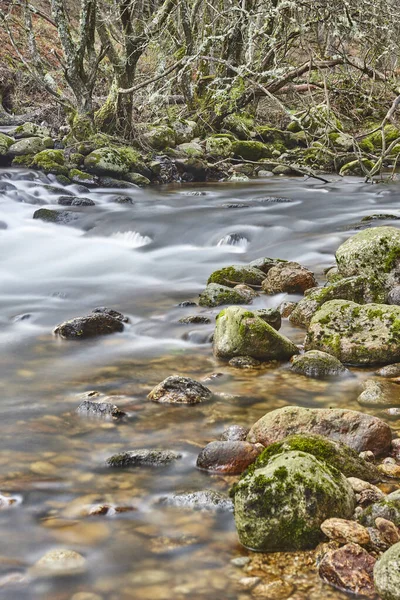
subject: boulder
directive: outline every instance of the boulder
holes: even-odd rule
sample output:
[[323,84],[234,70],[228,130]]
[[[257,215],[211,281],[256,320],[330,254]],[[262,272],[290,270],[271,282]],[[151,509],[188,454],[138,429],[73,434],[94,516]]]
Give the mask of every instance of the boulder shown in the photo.
[[277,331],[281,328],[282,319],[281,314],[279,310],[275,308],[269,308],[265,309],[257,309],[253,311],[256,316],[260,318],[267,323]]
[[325,436],[307,433],[295,433],[280,441],[273,443],[264,449],[253,465],[254,469],[266,466],[271,457],[277,454],[288,451],[300,451],[315,456],[319,461],[328,463],[331,466],[336,468],[347,477],[352,478],[362,478],[364,485],[370,485],[366,482],[376,481],[380,479],[380,475],[376,467],[362,458],[356,451],[339,441],[335,441]]
[[220,437],[220,441],[244,441],[248,435],[249,429],[245,427],[238,425],[229,425],[223,432]]
[[262,288],[267,294],[288,293],[303,293],[308,289],[317,286],[317,283],[312,272],[295,262],[284,262],[272,267],[268,272],[262,284]]
[[365,526],[370,527],[374,527],[377,518],[382,518],[392,522],[398,527],[400,526],[400,490],[397,490],[389,494],[380,500],[366,507],[358,517],[359,522]]
[[50,137],[50,131],[47,127],[41,126],[31,122],[27,122],[22,125],[17,126],[8,133],[16,139],[36,137],[46,138]]
[[337,517],[351,518],[355,505],[354,492],[345,478],[339,471],[309,454],[297,451],[289,451],[273,456],[265,466],[244,474],[233,490],[234,497],[235,521],[240,541],[245,546],[253,550],[268,552],[305,549],[315,547],[322,538],[321,524],[328,518]]
[[288,261],[267,257],[261,257],[249,263],[249,267],[254,267],[262,271],[266,275],[271,268],[281,263],[285,263]]
[[368,406],[385,408],[392,407],[400,407],[400,385],[387,381],[381,381],[374,379],[368,379],[363,383],[364,390],[358,397],[358,403],[363,406]]
[[398,284],[400,275],[400,229],[388,226],[367,229],[356,234],[343,243],[336,251],[336,260],[340,274],[346,277],[360,275],[381,281],[389,290]]
[[108,419],[119,419],[127,415],[114,404],[110,402],[92,400],[88,399],[81,402],[76,411],[76,412],[84,416],[93,417],[97,418],[98,417]]
[[68,175],[69,170],[65,165],[64,153],[60,150],[47,149],[37,153],[34,157],[32,161],[32,167],[38,168],[46,173],[50,173],[56,175]]
[[229,359],[238,356],[248,356],[262,360],[287,360],[292,356],[299,353],[297,346],[288,339],[280,334],[272,327],[254,313],[242,308],[232,306],[220,312],[217,318],[213,344],[214,355],[219,358]]
[[327,409],[323,408],[317,409],[292,406],[287,406],[270,412],[265,415],[254,424],[250,430],[247,440],[253,443],[260,443],[266,446],[283,440],[293,433],[306,434],[318,434],[335,441],[341,442],[353,449],[358,453],[369,450],[376,456],[387,454],[390,448],[392,434],[389,426],[379,418],[356,411],[341,409]]
[[145,133],[143,137],[147,143],[152,148],[156,150],[163,150],[167,148],[174,148],[176,144],[176,138],[175,133],[173,129],[167,125],[160,125],[150,129],[149,131]]
[[265,273],[258,268],[247,265],[232,265],[218,270],[212,273],[207,282],[208,284],[215,283],[230,287],[234,287],[238,284],[243,284],[260,286],[265,278]]
[[[123,146],[125,147],[103,147],[95,150],[86,156],[84,163],[85,168],[91,173],[100,175],[123,176],[127,175],[130,171],[141,172],[143,165],[139,153],[131,147]],[[135,185],[126,182],[127,187]],[[107,186],[103,181],[101,184]]]
[[295,373],[304,375],[312,378],[323,379],[332,378],[350,374],[350,373],[342,364],[338,359],[331,355],[317,350],[311,350],[302,355],[293,357],[291,364],[291,371]]
[[165,466],[182,457],[182,455],[174,451],[169,450],[149,449],[137,449],[139,450],[128,451],[116,454],[108,458],[106,462],[107,466],[115,468],[138,467],[156,467]]
[[379,559],[376,563],[373,572],[375,588],[377,592],[382,600],[400,600],[400,543],[397,543],[387,550]]
[[271,158],[273,155],[273,151],[270,146],[263,143],[259,141],[234,141],[232,144],[232,150],[235,157],[240,159],[252,161],[256,162],[264,158]]
[[233,512],[233,504],[229,497],[222,493],[212,490],[201,490],[199,491],[184,492],[173,494],[172,496],[161,498],[160,502],[165,505],[178,508],[180,510],[185,509],[198,510],[208,512],[208,511],[225,512]]
[[204,151],[202,146],[197,142],[193,141],[179,144],[176,148],[176,150],[180,155],[197,158],[202,158],[204,155]]
[[0,133],[0,157],[5,156],[7,153],[8,149],[15,141],[13,138],[3,133]]
[[50,209],[42,208],[35,211],[33,215],[33,219],[39,219],[47,222],[67,225],[68,224],[78,219],[79,215],[76,213],[69,211],[62,211]]
[[317,311],[311,320],[309,329],[305,344],[305,350],[319,350],[333,355],[345,364],[360,366],[391,363],[400,359],[400,307],[377,304],[371,304],[361,305],[343,300],[334,300],[326,303]]
[[375,594],[373,578],[373,572],[376,559],[370,555],[367,551],[356,544],[349,543],[341,548],[328,551],[323,558],[319,565],[319,575],[324,581],[345,592],[354,594],[365,597],[374,598]]
[[199,305],[205,307],[212,307],[224,305],[241,304],[248,304],[252,303],[252,297],[247,292],[215,283],[210,283],[200,295],[199,298]]
[[185,120],[177,120],[171,123],[171,127],[173,130],[175,135],[175,139],[177,144],[182,144],[191,142],[196,135],[198,127],[196,122],[191,120]]
[[215,473],[236,474],[241,474],[259,455],[263,448],[260,444],[251,444],[245,441],[215,441],[210,443],[202,450],[198,456],[196,466],[200,469]]
[[51,138],[32,137],[19,140],[8,147],[8,156],[15,157],[29,155],[34,155],[46,149],[53,147],[53,141]]
[[97,178],[93,175],[82,171],[75,168],[70,170],[68,175],[72,182],[78,184],[82,184],[86,186],[92,186],[97,185]]
[[256,369],[262,365],[260,361],[249,356],[237,356],[229,360],[229,366],[240,369]]
[[391,378],[395,378],[400,377],[400,363],[395,363],[393,364],[387,365],[381,368],[376,371],[376,375],[379,375],[380,377]]
[[289,320],[295,325],[308,327],[313,316],[322,305],[331,300],[340,299],[352,301],[359,304],[374,303],[385,303],[387,294],[383,287],[377,280],[373,279],[369,280],[365,277],[361,276],[354,276],[339,279],[339,280],[324,287],[311,290],[297,304],[293,311],[291,312]]
[[100,312],[94,313],[83,317],[77,317],[62,323],[54,329],[54,334],[64,339],[81,340],[97,336],[106,335],[118,332],[122,332],[124,328],[123,322],[119,319],[109,314]]
[[206,153],[212,158],[217,159],[221,159],[228,158],[232,153],[232,142],[230,137],[220,136],[212,136],[206,139]]
[[212,399],[212,392],[206,386],[188,377],[174,376],[169,376],[155,387],[148,395],[148,399],[155,402],[173,404],[197,404]]

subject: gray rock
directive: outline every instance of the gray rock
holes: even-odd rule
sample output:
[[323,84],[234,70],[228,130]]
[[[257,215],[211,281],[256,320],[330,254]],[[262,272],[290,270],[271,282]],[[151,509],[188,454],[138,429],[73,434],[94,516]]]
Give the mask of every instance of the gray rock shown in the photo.
[[96,203],[92,200],[87,198],[82,198],[78,197],[76,198],[69,196],[62,196],[58,199],[58,203],[59,205],[68,206],[94,206],[95,204]]
[[69,211],[61,211],[50,209],[42,208],[35,211],[33,215],[33,219],[39,219],[48,222],[65,225],[75,221],[79,218],[79,214]]
[[77,412],[82,415],[90,417],[97,417],[117,419],[124,417],[127,414],[122,411],[115,405],[110,402],[91,400],[88,399],[83,401],[77,408]]
[[181,318],[178,322],[182,324],[210,324],[211,320],[207,317],[200,315],[191,315],[193,316],[189,316]]
[[84,317],[79,317],[63,322],[54,329],[54,333],[64,339],[81,340],[97,336],[110,334],[123,331],[124,325],[121,320],[105,313],[93,313]]
[[291,371],[295,373],[304,375],[313,378],[321,379],[334,378],[351,373],[347,370],[337,358],[329,354],[315,350],[311,350],[302,355],[296,356],[292,358],[291,367]]
[[261,366],[261,362],[260,361],[249,356],[238,356],[233,358],[229,361],[229,365],[235,368],[246,369],[255,369]]
[[171,450],[151,449],[139,449],[137,450],[123,452],[110,456],[106,462],[107,466],[115,468],[138,467],[158,467],[165,466],[170,464],[178,459],[182,458],[181,454]]
[[386,381],[381,381],[374,379],[369,379],[364,382],[364,390],[358,397],[359,404],[363,406],[373,406],[386,408],[391,407],[400,407],[400,385]]
[[400,286],[395,286],[397,287],[392,288],[388,294],[387,301],[388,304],[393,305],[400,305]]
[[382,600],[400,600],[400,543],[397,543],[387,550],[376,563],[374,569],[374,582],[376,590]]
[[226,428],[220,436],[220,440],[225,441],[241,441],[245,440],[250,429],[239,425],[231,425]]
[[242,304],[248,304],[252,302],[252,298],[247,293],[235,288],[233,289],[229,287],[215,283],[210,283],[199,296],[199,305],[206,307],[214,307],[223,305]]
[[253,313],[267,323],[276,330],[278,331],[281,327],[282,320],[280,310],[273,308],[269,308],[265,309],[256,309]]
[[7,153],[10,157],[29,155],[33,155],[38,153],[46,149],[53,147],[53,141],[49,138],[33,137],[25,138],[18,141],[9,146]]
[[247,265],[232,265],[218,270],[212,273],[208,280],[208,284],[214,283],[230,287],[234,287],[238,284],[254,285],[261,286],[261,284],[265,278],[265,273],[258,268]]
[[181,509],[188,509],[204,511],[231,512],[233,511],[233,504],[229,497],[219,492],[212,490],[203,490],[199,491],[185,492],[175,494],[171,496],[163,498],[159,501],[163,504]]
[[376,375],[387,378],[395,378],[400,377],[400,363],[395,363],[393,364],[387,365],[381,368],[376,371]]
[[212,392],[205,386],[191,378],[178,376],[169,376],[155,387],[148,395],[148,399],[155,402],[173,404],[195,404],[210,400],[212,397]]
[[374,527],[376,518],[382,518],[392,522],[398,527],[400,526],[400,490],[397,490],[389,494],[377,502],[376,502],[365,508],[358,518],[359,522],[365,526]]

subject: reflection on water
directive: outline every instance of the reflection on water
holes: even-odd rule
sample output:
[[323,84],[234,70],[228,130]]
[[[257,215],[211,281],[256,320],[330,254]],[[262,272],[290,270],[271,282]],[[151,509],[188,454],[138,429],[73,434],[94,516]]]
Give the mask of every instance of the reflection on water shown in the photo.
[[[52,177],[4,168],[0,173],[0,380],[1,402],[0,439],[0,492],[20,496],[23,503],[0,513],[0,528],[3,546],[0,564],[0,598],[79,600],[112,599],[245,599],[250,594],[238,581],[247,575],[267,577],[264,597],[281,598],[274,586],[283,575],[287,593],[297,593],[296,600],[345,597],[317,581],[312,558],[302,555],[300,569],[285,555],[270,557],[254,556],[247,572],[233,564],[232,559],[251,555],[237,543],[232,515],[194,512],[159,505],[159,498],[179,491],[213,489],[226,492],[234,479],[199,472],[194,465],[200,448],[220,435],[225,426],[236,423],[248,426],[269,410],[289,404],[355,408],[360,380],[368,376],[365,370],[339,383],[311,381],[289,373],[286,365],[271,364],[252,372],[237,370],[214,359],[208,342],[213,325],[180,325],[177,320],[191,314],[205,314],[214,318],[218,311],[194,307],[178,308],[179,301],[195,300],[211,272],[220,266],[267,256],[297,260],[313,270],[322,283],[324,269],[333,263],[335,250],[364,215],[388,212],[398,215],[399,187],[371,187],[355,181],[338,181],[326,186],[311,181],[272,179],[234,186],[227,184],[122,191],[132,202],[117,202],[118,190],[82,190],[80,186],[60,187]],[[95,306],[109,306],[129,316],[130,323],[121,334],[81,343],[61,341],[50,334],[58,322],[87,313]],[[222,375],[206,382],[218,395],[212,403],[179,408],[146,402],[148,390],[174,372],[202,380],[216,371]],[[155,470],[110,471],[104,468],[105,457],[117,451],[151,447],[178,450],[184,457],[172,466]],[[86,572],[78,576],[48,580],[31,577],[29,567],[52,548],[71,548],[87,558]],[[90,421],[75,413],[80,394],[93,389],[115,397],[115,403],[129,415],[121,422]],[[62,207],[78,216],[68,227],[31,219],[37,207],[60,208],[56,202],[65,191],[94,200],[93,207]],[[283,300],[297,298],[282,295],[256,298],[255,307],[276,306]],[[126,509],[111,515],[89,515],[91,508],[105,504]],[[303,342],[304,332],[285,321],[282,331],[297,343]],[[73,596],[81,592],[91,592],[95,597]]]

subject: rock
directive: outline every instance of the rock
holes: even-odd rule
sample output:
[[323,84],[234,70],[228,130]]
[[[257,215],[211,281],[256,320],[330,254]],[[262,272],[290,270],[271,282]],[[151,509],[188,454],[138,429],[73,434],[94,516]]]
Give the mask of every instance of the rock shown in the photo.
[[96,313],[108,315],[124,323],[128,323],[129,322],[129,318],[125,316],[120,312],[113,309],[111,309],[107,307],[96,307],[96,308],[92,310],[92,313],[98,314]]
[[11,137],[5,134],[0,132],[0,157],[2,157],[6,155],[9,147],[16,141]]
[[[86,156],[84,163],[85,168],[91,173],[101,175],[122,176],[126,175],[133,170],[134,166],[141,163],[140,154],[131,148],[127,147],[114,148],[110,147],[103,147],[92,152]],[[127,186],[133,186],[133,184],[126,183]],[[103,186],[105,182],[101,182]]]
[[260,286],[265,278],[265,273],[259,269],[248,265],[232,265],[218,270],[212,273],[208,280],[208,284],[214,283],[230,287],[234,287],[238,284],[243,284]]
[[202,158],[204,155],[204,151],[202,146],[198,142],[192,141],[193,142],[188,142],[180,144],[176,147],[176,151],[181,155],[186,156],[198,158]]
[[386,476],[391,478],[400,479],[400,465],[389,463],[384,463],[380,465],[379,464],[378,468],[380,472]]
[[234,489],[235,521],[240,541],[244,546],[257,551],[281,551],[312,548],[322,539],[321,525],[326,519],[340,516],[350,519],[355,505],[354,493],[344,476],[326,463],[319,461],[312,455],[296,451],[289,451],[273,456],[265,467],[251,469],[243,475]]
[[370,542],[370,535],[368,531],[365,527],[354,521],[337,518],[333,518],[325,521],[321,524],[321,529],[328,538],[343,544],[350,542],[361,545],[361,546],[366,545]]
[[252,302],[252,297],[246,292],[237,289],[214,283],[210,283],[199,296],[199,306],[210,307],[220,306],[226,304],[248,304]]
[[266,309],[258,309],[253,311],[256,316],[260,318],[267,323],[277,331],[281,328],[281,314],[278,309],[272,308]]
[[150,146],[156,150],[163,150],[167,148],[174,148],[176,143],[176,139],[174,130],[170,127],[166,125],[161,125],[152,128],[147,132],[143,136],[145,140]]
[[199,469],[217,473],[234,474],[241,474],[259,455],[263,448],[260,444],[251,444],[245,441],[215,441],[208,444],[199,454],[196,465]]
[[287,302],[282,302],[278,307],[278,311],[279,309],[280,313],[283,318],[288,318],[294,310],[298,303],[296,302],[285,301]]
[[396,544],[400,539],[399,531],[397,527],[392,522],[380,517],[375,520],[376,529],[377,528],[383,540],[390,546]]
[[309,377],[320,379],[332,378],[351,374],[342,364],[338,359],[324,352],[321,352],[317,350],[311,350],[302,355],[296,356],[292,358],[291,367],[291,371],[295,373],[305,375]]
[[169,376],[155,387],[147,396],[148,399],[155,402],[173,404],[195,404],[207,401],[212,398],[212,393],[207,387],[196,381],[187,377],[175,376]]
[[239,284],[237,285],[232,289],[240,293],[246,299],[246,303],[252,303],[253,299],[257,297],[259,294],[254,290],[252,288],[245,284]]
[[39,152],[35,155],[32,161],[32,167],[37,168],[49,174],[53,174],[59,176],[67,176],[69,171],[65,164],[64,153],[60,150],[47,149]]
[[376,375],[387,378],[395,378],[400,377],[400,363],[395,363],[383,367],[379,369],[376,371]]
[[77,411],[78,413],[89,417],[103,417],[107,418],[118,419],[127,415],[122,411],[115,405],[110,402],[99,401],[91,400],[85,400],[78,406]]
[[252,443],[261,443],[265,446],[281,441],[289,435],[295,432],[301,434],[318,434],[335,441],[341,442],[353,449],[358,453],[370,449],[376,456],[387,453],[390,448],[392,434],[389,426],[379,418],[355,411],[343,409],[316,409],[293,406],[287,406],[270,412],[265,415],[254,424],[250,431],[247,439]]
[[64,549],[52,550],[48,552],[41,558],[37,561],[31,570],[35,576],[44,577],[75,575],[82,574],[86,569],[86,559],[80,554],[72,550]]
[[388,305],[400,305],[400,286],[395,286],[397,287],[392,288],[388,294],[387,301]]
[[242,160],[257,161],[264,158],[271,158],[273,154],[270,146],[258,141],[234,141],[232,144],[232,149],[233,153],[236,158],[241,158]]
[[369,506],[359,515],[358,519],[360,523],[366,526],[373,527],[377,518],[382,518],[392,522],[398,527],[400,526],[400,490],[397,490],[389,494],[377,502],[374,503]]
[[238,356],[249,356],[261,360],[283,360],[288,359],[295,354],[299,353],[297,346],[279,333],[254,313],[238,307],[231,306],[220,312],[217,318],[213,344],[214,355],[219,358],[229,359]]
[[373,379],[369,379],[364,382],[364,390],[358,397],[358,402],[363,406],[389,407],[398,406],[400,407],[400,385],[386,381],[381,381]]
[[325,303],[331,300],[339,299],[348,300],[360,304],[375,303],[384,303],[387,295],[382,285],[376,280],[370,279],[360,276],[353,277],[343,278],[324,287],[309,291],[297,304],[295,308],[290,315],[290,321],[295,325],[308,327],[312,318],[319,308]]
[[251,262],[248,266],[256,268],[261,271],[265,274],[267,274],[271,268],[281,263],[285,263],[288,261],[267,257],[261,257]]
[[180,319],[179,320],[178,322],[182,324],[210,324],[211,320],[207,317],[200,315],[193,315],[185,317],[184,317]]
[[27,122],[22,125],[18,126],[10,131],[9,130],[9,134],[16,139],[19,139],[35,137],[47,138],[50,137],[50,130],[46,127],[40,126],[31,122]]
[[337,249],[336,256],[337,263],[340,274],[346,277],[357,275],[362,275],[368,278],[372,278],[382,282],[388,290],[392,288],[398,284],[400,272],[399,264],[400,254],[400,230],[393,227],[376,227],[359,232],[350,238]]
[[319,350],[324,351],[335,356],[345,364],[360,366],[379,364],[386,364],[400,359],[400,307],[377,304],[367,304],[363,306],[342,300],[334,300],[326,303],[316,312],[311,321],[305,344],[305,350]]
[[375,461],[375,457],[372,451],[365,451],[360,453],[359,454],[360,458],[361,458],[367,461],[368,462],[374,463]]
[[97,178],[93,175],[85,172],[75,168],[70,170],[68,175],[72,182],[78,184],[82,184],[86,186],[93,186],[97,185]]
[[370,171],[374,166],[374,162],[368,159],[364,158],[360,160],[354,160],[349,162],[342,166],[339,172],[340,176],[365,176],[366,172]]
[[92,200],[87,198],[74,198],[70,196],[62,196],[58,199],[58,203],[59,205],[68,206],[94,206],[95,204],[96,203]]
[[162,498],[160,502],[166,505],[175,507],[181,509],[188,509],[204,511],[233,512],[233,504],[229,497],[219,492],[212,490],[201,490],[203,491],[186,492],[178,493],[168,497]]
[[221,441],[244,441],[248,435],[249,429],[245,427],[238,425],[231,425],[226,428],[221,435],[220,438]]
[[400,543],[397,543],[387,550],[376,563],[374,569],[374,582],[376,590],[382,600],[400,600]]
[[242,173],[238,173],[234,172],[228,179],[229,182],[240,183],[249,181],[250,179],[248,176]]
[[270,269],[262,284],[262,288],[267,294],[288,293],[302,293],[308,289],[317,286],[317,283],[312,272],[295,262],[287,262],[278,264]]
[[172,122],[171,125],[175,135],[175,139],[177,144],[182,144],[190,142],[196,135],[198,127],[196,121],[181,119],[183,120],[177,120]]
[[12,157],[16,157],[28,155],[35,155],[40,152],[46,149],[53,147],[53,141],[49,138],[33,137],[25,138],[18,141],[9,146],[7,154]]
[[107,459],[106,464],[110,467],[116,468],[137,467],[158,467],[170,464],[178,459],[182,458],[182,455],[172,450],[146,449],[137,449],[139,450],[128,451],[113,455]]
[[345,476],[350,478],[356,476],[364,479],[363,483],[367,486],[369,481],[376,481],[380,479],[379,473],[375,466],[365,461],[352,449],[348,446],[338,441],[332,440],[325,436],[307,433],[296,433],[285,438],[281,441],[274,443],[265,448],[256,461],[254,466],[258,468],[266,466],[271,457],[286,451],[298,451],[305,452],[314,456],[320,461],[324,461],[341,472]]
[[206,139],[206,153],[212,158],[217,159],[221,159],[228,158],[232,153],[232,142],[229,137],[219,136],[212,136]]
[[76,220],[79,215],[70,211],[61,211],[50,209],[42,208],[35,211],[33,215],[33,219],[39,219],[44,221],[58,224],[62,224],[66,225]]
[[322,579],[331,585],[345,592],[367,597],[373,598],[375,595],[373,579],[373,571],[375,563],[375,559],[364,549],[358,545],[350,542],[341,548],[334,550],[330,550],[323,558],[319,566],[319,574]]
[[124,176],[127,181],[131,183],[141,187],[145,186],[150,185],[151,181],[148,178],[143,175],[139,173],[133,172],[129,172]]
[[83,340],[91,337],[110,334],[123,331],[124,325],[121,320],[106,313],[93,313],[84,317],[79,317],[63,322],[54,329],[54,333],[64,339]]
[[229,365],[235,368],[246,369],[253,369],[258,368],[261,364],[261,362],[249,356],[238,356],[233,358],[229,361]]

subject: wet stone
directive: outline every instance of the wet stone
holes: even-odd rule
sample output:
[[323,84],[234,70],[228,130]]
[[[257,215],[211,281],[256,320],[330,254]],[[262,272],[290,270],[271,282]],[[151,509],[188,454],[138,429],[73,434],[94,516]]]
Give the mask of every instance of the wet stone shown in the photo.
[[245,441],[215,441],[208,444],[199,454],[196,465],[199,469],[205,470],[210,472],[230,474],[241,474],[257,457],[264,448],[259,444],[251,444]]
[[278,307],[278,311],[279,309],[280,313],[283,318],[288,318],[296,307],[297,306],[297,302],[293,302],[287,301],[281,303]]
[[253,369],[257,368],[261,366],[261,361],[258,360],[249,356],[238,356],[233,358],[229,361],[229,365],[235,368],[244,369]]
[[320,351],[315,350],[311,350],[302,355],[293,357],[291,363],[291,371],[295,373],[318,379],[326,379],[333,378],[349,374],[349,372],[336,357]]
[[284,262],[286,263],[281,263],[271,268],[262,284],[262,288],[267,294],[288,293],[303,293],[308,289],[317,286],[317,283],[312,272],[295,262]]
[[375,521],[375,525],[379,532],[381,537],[389,546],[393,545],[398,542],[399,542],[400,538],[399,531],[397,527],[390,521],[384,518],[378,517]]
[[122,322],[127,323],[129,322],[129,318],[125,316],[120,312],[113,309],[111,309],[107,307],[98,307],[94,309],[93,308],[92,313],[97,314],[101,314],[108,315]]
[[370,536],[367,529],[365,527],[354,521],[337,518],[332,518],[322,522],[321,529],[326,536],[331,539],[340,543],[345,543],[352,542],[361,545],[367,545],[370,541]]
[[220,441],[243,441],[246,439],[249,429],[245,427],[238,425],[231,425],[224,430],[220,437]]
[[393,363],[395,364],[388,365],[381,368],[376,371],[376,375],[387,378],[393,378],[400,377],[400,363]]
[[360,405],[364,406],[381,407],[383,408],[400,406],[400,385],[387,381],[381,381],[373,379],[364,381],[364,391],[359,395],[357,400]]
[[93,313],[84,317],[79,317],[63,322],[54,329],[54,334],[59,336],[64,339],[81,340],[93,337],[115,333],[123,331],[124,325],[119,318],[115,318],[107,313]]
[[196,302],[188,301],[184,301],[180,303],[179,302],[178,307],[184,308],[188,307],[192,307],[197,306]]
[[181,318],[178,322],[182,324],[210,324],[211,320],[207,317],[199,315],[191,315],[193,316],[189,316]]
[[345,592],[348,592],[372,598],[375,594],[373,580],[373,571],[376,560],[367,551],[356,544],[350,543],[338,549],[329,551],[323,558],[319,566],[319,575],[323,580]]
[[86,570],[86,559],[80,554],[72,550],[61,549],[59,550],[52,550],[46,553],[42,558],[37,561],[31,571],[36,576],[44,577],[55,576],[76,575],[82,573]]
[[168,465],[181,458],[183,455],[171,450],[145,449],[136,450],[118,453],[108,458],[106,462],[109,467],[119,468],[134,467],[159,467]]
[[376,564],[374,570],[374,581],[377,592],[382,600],[399,600],[400,596],[400,543],[397,543],[387,550],[380,558]]
[[255,315],[259,317],[264,321],[273,327],[277,332],[281,327],[282,320],[281,314],[278,309],[271,308],[267,309],[258,309],[253,311]]
[[212,393],[207,387],[196,381],[188,377],[170,376],[155,387],[147,396],[149,400],[160,403],[179,404],[195,404],[210,400],[212,397]]
[[77,407],[77,412],[82,415],[90,417],[95,417],[117,419],[124,417],[127,414],[122,411],[115,405],[109,402],[105,402],[92,400],[85,400]]
[[173,506],[181,509],[184,508],[204,511],[233,512],[233,504],[228,496],[219,492],[212,490],[202,490],[200,491],[184,492],[175,494],[171,496],[159,499],[161,503],[169,506]]
[[58,199],[58,203],[59,205],[68,206],[94,206],[95,202],[92,200],[87,198],[83,198],[79,197],[75,198],[68,196],[62,196]]
[[67,224],[72,222],[79,218],[79,214],[67,211],[59,211],[50,209],[42,208],[35,211],[33,215],[33,219],[39,219],[48,222],[59,224]]

